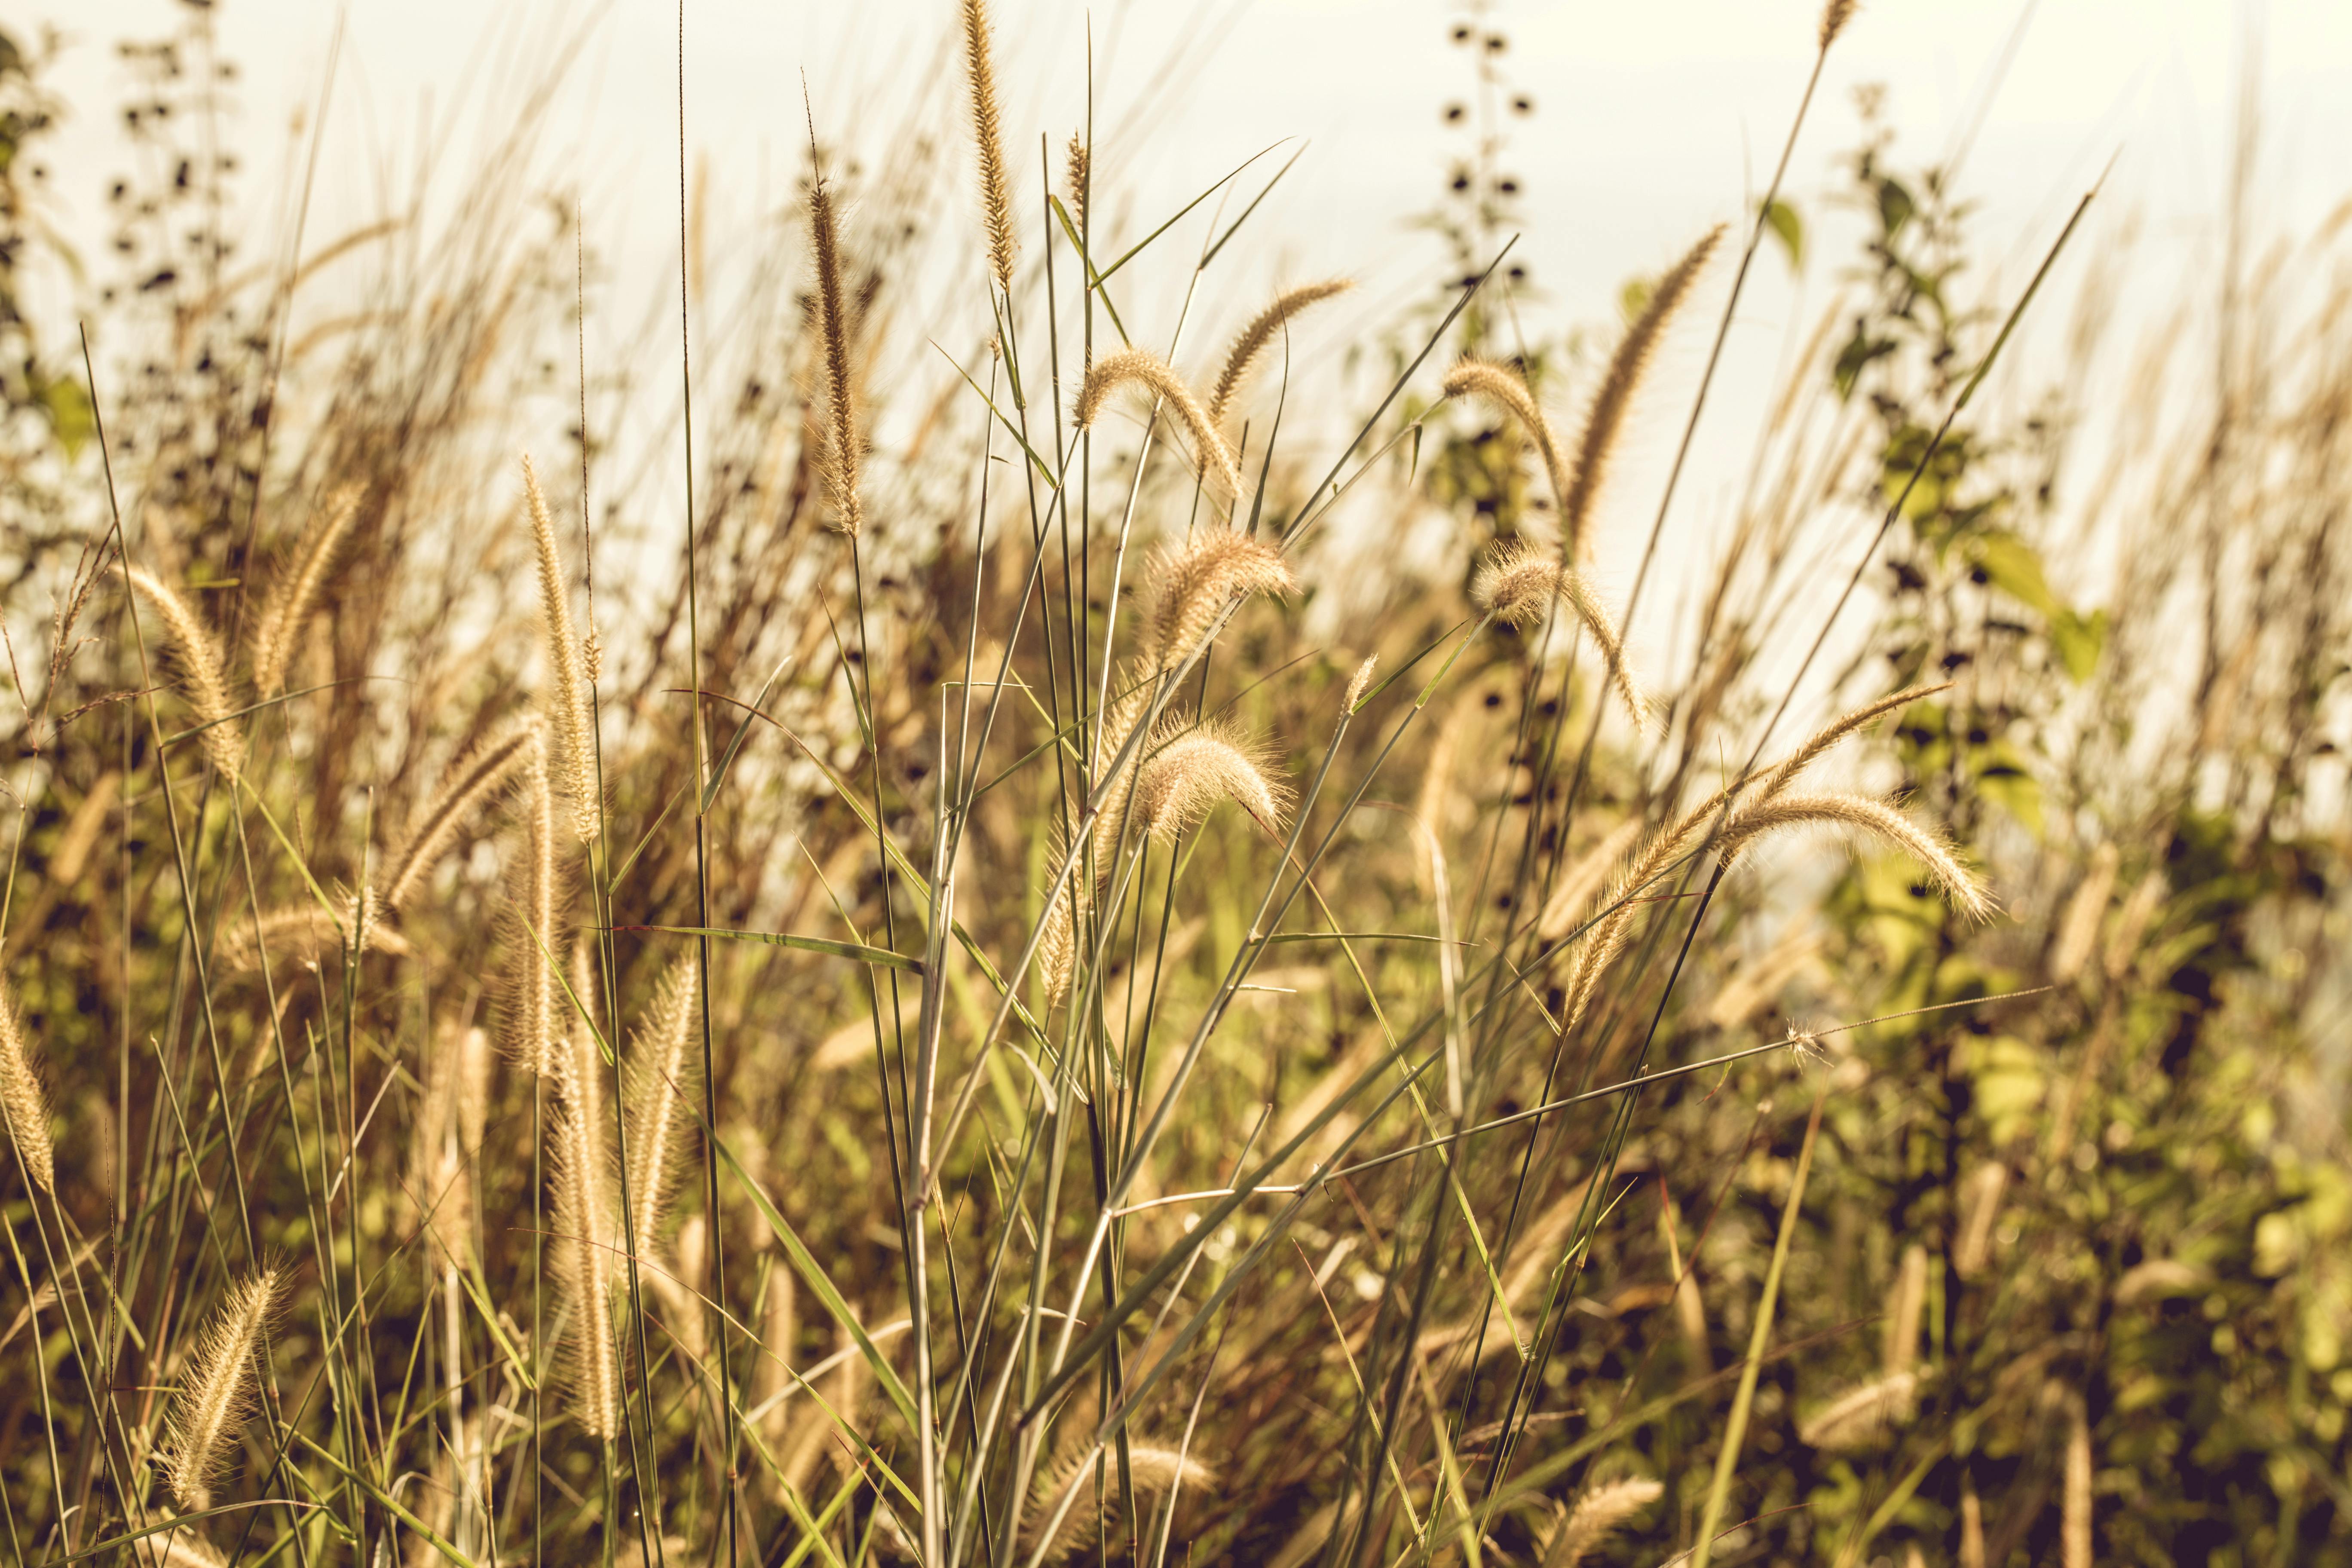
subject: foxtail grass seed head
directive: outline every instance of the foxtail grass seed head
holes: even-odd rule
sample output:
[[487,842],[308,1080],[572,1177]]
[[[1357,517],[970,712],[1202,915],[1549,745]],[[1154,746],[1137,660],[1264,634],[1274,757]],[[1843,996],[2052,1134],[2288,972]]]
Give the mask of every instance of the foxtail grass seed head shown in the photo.
[[1916,1374],[1907,1370],[1883,1376],[1850,1390],[1801,1423],[1798,1436],[1808,1446],[1830,1454],[1852,1452],[1870,1447],[1912,1419],[1918,1380]]
[[1278,550],[1260,539],[1219,526],[1202,529],[1187,545],[1155,561],[1150,574],[1154,606],[1147,628],[1150,654],[1160,668],[1171,668],[1187,658],[1235,598],[1261,594],[1277,597],[1294,591],[1298,584]]
[[1818,31],[1818,47],[1824,52],[1830,47],[1853,18],[1858,8],[1856,0],[1827,0],[1821,17]]
[[[1091,1495],[1097,1455],[1085,1453],[1045,1470],[1039,1477],[1033,1513],[1037,1532],[1051,1526],[1055,1532],[1044,1553],[1045,1562],[1062,1563],[1095,1538],[1097,1520]],[[1127,1468],[1139,1499],[1158,1499],[1181,1487],[1201,1490],[1215,1485],[1215,1472],[1201,1461],[1174,1449],[1145,1445],[1129,1445]],[[1115,1459],[1107,1459],[1108,1484],[1114,1496],[1119,1491],[1118,1467]],[[1057,1512],[1062,1516],[1057,1525],[1052,1524]]]
[[1142,385],[1165,405],[1183,426],[1192,440],[1204,478],[1213,473],[1231,495],[1241,496],[1244,486],[1233,455],[1191,389],[1166,362],[1148,349],[1134,346],[1100,356],[1088,365],[1076,398],[1073,422],[1080,431],[1090,429],[1099,417],[1113,392],[1130,384]]
[[699,1059],[689,1049],[698,1012],[698,971],[692,956],[684,956],[665,972],[630,1052],[629,1195],[634,1209],[632,1237],[641,1253],[651,1247],[677,1194],[685,1167],[692,1127],[688,1096],[698,1081]]
[[450,768],[401,847],[389,859],[381,894],[384,909],[396,911],[416,891],[465,824],[495,799],[534,755],[543,755],[545,728],[536,714],[526,713]]
[[1074,132],[1067,146],[1066,176],[1070,213],[1074,226],[1084,235],[1086,229],[1090,187],[1090,153],[1081,135]]
[[1662,1483],[1643,1478],[1629,1478],[1598,1485],[1587,1491],[1567,1513],[1554,1531],[1540,1560],[1541,1568],[1576,1568],[1585,1557],[1650,1507],[1664,1494]]
[[1346,292],[1354,287],[1352,279],[1336,279],[1298,287],[1280,295],[1244,327],[1230,349],[1223,367],[1215,383],[1206,410],[1211,424],[1221,426],[1235,397],[1276,337],[1293,317],[1317,303]]
[[[833,528],[854,541],[862,531],[861,467],[864,450],[856,416],[856,388],[850,362],[849,336],[835,207],[830,191],[821,175],[812,180],[809,201],[816,272],[818,313],[824,361],[826,414],[817,466],[833,508]],[[984,21],[984,13],[973,0],[967,7],[968,21],[975,13]]]
[[1485,360],[1471,359],[1456,363],[1444,378],[1441,388],[1448,398],[1479,398],[1508,415],[1518,424],[1525,438],[1534,446],[1544,466],[1555,505],[1565,510],[1571,483],[1561,444],[1555,429],[1520,372],[1514,367]]
[[202,727],[197,739],[207,759],[226,782],[236,783],[241,773],[244,747],[241,726],[235,718],[221,652],[207,624],[173,589],[142,567],[128,566],[126,570],[131,585],[152,605],[164,624],[183,675],[185,698]]
[[1370,689],[1380,659],[1376,654],[1368,657],[1359,665],[1351,677],[1343,697],[1342,710],[1344,715],[1351,716],[1356,712]]
[[1974,921],[1990,918],[1996,907],[1977,876],[1958,861],[1950,845],[1940,836],[1882,801],[1856,795],[1825,794],[1795,795],[1756,803],[1734,814],[1726,825],[1717,847],[1726,865],[1732,863],[1745,847],[1763,835],[1809,824],[1832,826],[1864,834],[1914,860],[1926,868],[1955,909]]
[[1752,804],[1767,803],[1786,790],[1803,772],[1835,744],[1883,716],[1949,689],[1951,682],[1906,689],[1870,701],[1842,715],[1810,736],[1786,758],[1775,765],[1748,797]]
[[551,957],[563,940],[557,928],[562,873],[556,855],[553,804],[544,753],[535,749],[527,752],[521,768],[518,800],[521,839],[510,875],[512,921],[506,938],[512,968],[509,982],[508,1048],[518,1063],[537,1075],[556,1073],[563,1015]]
[[1270,832],[1280,827],[1287,805],[1287,792],[1266,777],[1252,750],[1220,730],[1206,727],[1184,731],[1162,745],[1146,761],[1136,784],[1132,812],[1142,831],[1165,845],[1202,820],[1215,805],[1230,799]]
[[296,643],[314,610],[357,516],[364,487],[349,483],[338,489],[329,500],[319,522],[307,531],[295,557],[275,584],[251,636],[251,658],[257,697],[267,700],[282,691]]
[[591,1436],[610,1439],[620,1432],[621,1375],[613,1332],[613,1216],[609,1154],[605,1133],[600,1052],[583,1027],[572,1027],[551,1043],[557,1104],[550,1131],[556,1204],[558,1294],[571,1319],[568,1389],[572,1415]]
[[1589,527],[1634,397],[1672,321],[1688,298],[1725,233],[1719,225],[1710,230],[1658,280],[1643,308],[1621,342],[1589,406],[1575,451],[1573,477],[1561,500],[1561,528],[1567,558],[1573,561],[1589,557],[1591,546]]
[[1059,1005],[1068,995],[1075,970],[1076,945],[1073,903],[1078,896],[1076,881],[1060,891],[1046,910],[1040,937],[1037,961],[1047,1010]]
[[0,979],[0,1113],[31,1184],[46,1194],[55,1194],[54,1148],[47,1095],[24,1027],[16,994],[4,979]]
[[1621,699],[1638,729],[1649,728],[1653,706],[1630,668],[1616,625],[1579,574],[1538,553],[1523,540],[1510,538],[1492,546],[1472,584],[1472,600],[1481,611],[1503,625],[1519,629],[1538,621],[1556,601],[1564,601],[1594,638]]
[[277,1269],[265,1269],[233,1287],[204,1327],[178,1380],[180,1389],[170,1410],[163,1454],[166,1481],[181,1507],[202,1511],[211,1506],[214,1487],[228,1468],[235,1437],[254,1405],[257,1391],[257,1358],[284,1279]]
[[1009,288],[1016,250],[1001,131],[1001,117],[991,55],[991,23],[985,0],[963,0],[963,29],[984,226],[988,242],[991,276],[1000,292]]
[[587,676],[551,515],[529,457],[522,459],[527,507],[538,564],[542,632],[545,639],[551,690],[544,703],[555,744],[554,765],[570,805],[573,831],[583,843],[593,843],[601,830],[601,803],[596,784],[595,734],[588,705]]

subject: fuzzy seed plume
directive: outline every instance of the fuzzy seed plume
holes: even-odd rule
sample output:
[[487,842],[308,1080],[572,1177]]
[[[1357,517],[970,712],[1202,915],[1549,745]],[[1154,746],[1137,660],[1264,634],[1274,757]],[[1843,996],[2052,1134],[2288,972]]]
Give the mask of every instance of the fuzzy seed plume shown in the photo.
[[1343,697],[1342,714],[1352,716],[1363,700],[1376,672],[1379,660],[1377,654],[1368,657],[1359,665],[1351,677]]
[[438,1033],[428,1063],[415,1141],[415,1194],[427,1232],[443,1254],[445,1267],[459,1268],[470,1255],[473,1231],[471,1160],[479,1144],[483,1099],[487,1097],[489,1047],[486,1033],[478,1027],[457,1028],[445,1026]]
[[527,454],[522,461],[528,511],[538,564],[541,622],[549,668],[546,676],[552,689],[545,703],[555,745],[553,763],[571,806],[573,830],[583,843],[593,842],[602,828],[593,721],[588,708],[585,662],[570,605],[569,587],[558,546],[552,517]]
[[1628,943],[1641,899],[1649,895],[1727,798],[1719,792],[1643,839],[1597,905],[1601,911],[1586,933],[1568,988],[1562,1024],[1563,1032],[1572,1031],[1586,1015],[1601,979]]
[[1085,879],[1079,877],[1061,891],[1045,911],[1037,960],[1047,1010],[1059,1005],[1067,997],[1075,971],[1076,951],[1075,905],[1080,895],[1077,885]]
[[1467,359],[1453,366],[1441,385],[1445,396],[1477,398],[1509,415],[1519,426],[1526,439],[1535,447],[1543,464],[1555,503],[1564,512],[1572,483],[1557,432],[1520,372],[1514,367],[1486,360]]
[[[1089,1495],[1093,1485],[1096,1458],[1102,1452],[1096,1448],[1040,1474],[1030,1550],[1036,1550],[1036,1534],[1050,1527],[1055,1533],[1044,1552],[1045,1562],[1063,1562],[1094,1539],[1097,1521]],[[1215,1484],[1215,1473],[1201,1461],[1171,1448],[1130,1444],[1128,1467],[1138,1497],[1156,1499],[1181,1488],[1204,1489]],[[1114,1499],[1119,1491],[1118,1467],[1114,1460],[1106,1464],[1106,1487]]]
[[1852,1452],[1870,1447],[1912,1418],[1918,1380],[1916,1374],[1906,1370],[1880,1377],[1850,1390],[1801,1423],[1798,1436],[1808,1446],[1825,1452]]
[[1234,458],[1192,390],[1165,361],[1147,348],[1131,347],[1103,354],[1089,364],[1077,395],[1073,422],[1080,431],[1092,428],[1113,393],[1125,385],[1139,384],[1172,410],[1193,441],[1203,477],[1213,472],[1230,494],[1240,496],[1244,486]]
[[536,714],[526,714],[451,767],[399,848],[391,858],[381,897],[385,909],[396,910],[420,886],[465,824],[499,795],[534,754],[543,754],[545,729]]
[[399,958],[412,955],[414,946],[397,931],[382,923],[383,903],[372,891],[362,895],[341,892],[332,919],[313,899],[267,910],[248,923],[242,921],[223,932],[216,957],[217,969],[225,975],[257,972],[265,958],[314,970],[331,955],[343,952],[354,932],[359,952],[377,951]]
[[1080,134],[1074,132],[1067,146],[1066,174],[1071,217],[1074,225],[1083,236],[1086,229],[1088,199],[1090,195],[1090,152]]
[[1481,611],[1505,626],[1520,628],[1539,620],[1556,600],[1564,601],[1593,637],[1611,670],[1617,693],[1638,728],[1649,727],[1652,705],[1628,665],[1621,636],[1613,621],[1580,574],[1538,553],[1523,540],[1510,538],[1491,546],[1471,588],[1473,601]]
[[1567,1514],[1550,1538],[1540,1561],[1542,1568],[1576,1568],[1589,1553],[1661,1498],[1664,1488],[1658,1481],[1634,1477],[1599,1485],[1587,1491]]
[[1848,711],[1813,733],[1787,757],[1773,766],[1750,798],[1755,803],[1769,802],[1786,790],[1811,764],[1841,741],[1885,715],[1950,689],[1951,682],[1900,689]]
[[257,1394],[256,1358],[284,1279],[278,1269],[266,1269],[235,1285],[203,1329],[180,1378],[180,1389],[169,1413],[163,1451],[167,1484],[181,1507],[200,1511],[211,1507],[212,1489],[228,1465],[232,1441],[251,1410]]
[[1287,806],[1286,792],[1267,779],[1252,750],[1221,729],[1203,727],[1184,731],[1165,742],[1145,763],[1136,781],[1132,814],[1142,831],[1164,845],[1198,824],[1220,801],[1232,800],[1269,830],[1279,827]]
[[222,655],[211,630],[201,616],[173,588],[142,567],[125,567],[131,584],[153,605],[166,626],[183,678],[184,694],[203,728],[197,738],[205,756],[224,779],[234,784],[240,775],[244,748],[241,726],[234,717]]
[[1857,0],[1827,0],[1821,17],[1818,31],[1818,48],[1825,53],[1853,18],[1858,8]]
[[991,47],[992,29],[986,0],[964,0],[962,14],[968,79],[977,153],[983,220],[989,248],[991,274],[999,290],[1008,289],[1016,253],[1001,131],[1001,113],[995,88]]
[[54,1148],[47,1096],[12,987],[0,978],[0,1114],[31,1183],[42,1192],[54,1196]]
[[[862,437],[857,429],[836,216],[830,190],[820,175],[812,181],[809,201],[816,274],[819,324],[824,353],[826,415],[817,467],[834,509],[834,530],[854,540],[862,531],[860,477]],[[969,0],[968,16],[978,10],[977,0]]]
[[1589,525],[1632,404],[1673,319],[1686,301],[1724,233],[1721,225],[1710,229],[1657,283],[1643,310],[1621,342],[1590,404],[1576,447],[1571,479],[1561,500],[1561,530],[1568,560],[1584,559],[1590,552]]
[[337,489],[329,499],[318,520],[305,533],[289,568],[276,582],[251,636],[251,659],[257,696],[265,700],[278,696],[283,689],[296,643],[314,610],[357,516],[364,487],[351,483]]
[[1150,655],[1162,669],[1182,663],[1235,599],[1252,595],[1284,595],[1296,590],[1297,583],[1278,550],[1264,541],[1225,527],[1213,526],[1201,530],[1188,544],[1154,561],[1148,578],[1153,586],[1154,606],[1146,629]]
[[1316,304],[1346,292],[1355,287],[1352,279],[1335,279],[1295,288],[1281,294],[1247,324],[1234,341],[1211,394],[1206,409],[1211,423],[1221,426],[1234,399],[1272,342],[1292,318]]
[[1646,826],[1639,816],[1630,816],[1612,829],[1563,873],[1539,912],[1537,927],[1538,939],[1547,943],[1559,942],[1584,916],[1606,883],[1611,871],[1642,837]]
[[600,1054],[584,1028],[575,1027],[551,1043],[556,1104],[549,1132],[556,1205],[558,1294],[572,1318],[567,1392],[573,1416],[590,1436],[609,1440],[620,1434],[620,1371],[613,1331],[613,1224],[610,1159],[605,1139]]
[[1995,907],[1978,877],[1960,863],[1943,837],[1882,801],[1855,795],[1826,793],[1792,795],[1755,802],[1734,815],[1726,825],[1717,847],[1727,866],[1759,836],[1811,823],[1832,826],[1869,835],[1916,861],[1929,872],[1951,903],[1969,919],[1987,919]]
[[634,1209],[632,1236],[641,1254],[650,1248],[678,1188],[692,1126],[687,1097],[698,1081],[699,1062],[688,1048],[697,1015],[698,972],[690,956],[679,959],[663,976],[629,1051],[630,1200]]
[[2095,852],[2089,868],[2065,907],[2049,958],[2049,973],[2055,984],[2072,983],[2084,970],[2096,942],[2102,919],[2112,896],[2119,867],[2119,852],[2113,842],[2102,843]]
[[543,1076],[556,1071],[563,1014],[551,956],[562,942],[557,927],[562,900],[562,872],[555,850],[555,826],[552,795],[543,752],[528,752],[520,769],[519,797],[521,839],[510,875],[510,924],[507,935],[511,964],[506,1016],[509,1053],[526,1069]]
[[184,1530],[175,1529],[163,1534],[143,1537],[133,1549],[137,1560],[152,1568],[226,1568],[226,1560],[194,1534],[195,1527],[192,1524]]

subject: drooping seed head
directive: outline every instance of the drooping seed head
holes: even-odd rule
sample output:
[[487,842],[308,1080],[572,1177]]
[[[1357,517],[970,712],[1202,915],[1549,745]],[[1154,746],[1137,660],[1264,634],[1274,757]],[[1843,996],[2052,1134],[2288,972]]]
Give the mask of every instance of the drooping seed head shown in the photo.
[[1175,735],[1149,757],[1136,781],[1132,816],[1142,831],[1164,845],[1198,824],[1220,802],[1231,799],[1271,832],[1280,826],[1287,805],[1286,792],[1265,776],[1254,752],[1222,730],[1203,726]]
[[1500,542],[1490,549],[1472,584],[1471,595],[1475,605],[1501,625],[1517,628],[1531,625],[1548,612],[1559,593],[1563,569],[1517,539]]
[[1092,428],[1115,391],[1130,384],[1144,386],[1177,416],[1192,440],[1203,477],[1213,474],[1232,495],[1239,496],[1243,489],[1242,479],[1232,454],[1190,388],[1165,361],[1146,348],[1129,347],[1097,357],[1088,367],[1079,390],[1074,411],[1074,424],[1081,431]]
[[356,518],[364,486],[349,483],[336,489],[302,541],[297,555],[276,582],[255,626],[250,644],[256,694],[266,700],[282,691],[295,643],[310,616]]
[[1858,795],[1827,793],[1787,795],[1754,802],[1730,816],[1717,847],[1727,865],[1759,837],[1786,828],[1812,824],[1837,826],[1871,837],[1923,866],[1956,909],[1971,919],[1988,919],[1996,908],[1978,876],[1960,863],[1947,839],[1884,802]]
[[1827,0],[1820,20],[1818,31],[1818,47],[1821,51],[1826,52],[1852,19],[1858,8],[1857,0]]
[[1517,422],[1525,438],[1535,447],[1544,466],[1556,506],[1565,509],[1570,488],[1570,479],[1558,435],[1521,373],[1515,367],[1486,360],[1469,359],[1455,364],[1441,384],[1446,397],[1483,399]]
[[1916,1373],[1907,1370],[1872,1380],[1845,1393],[1800,1424],[1800,1441],[1824,1452],[1852,1452],[1870,1447],[1910,1420],[1915,1406],[1918,1378]]
[[1163,669],[1183,663],[1236,598],[1259,594],[1278,596],[1293,592],[1298,584],[1278,550],[1264,541],[1223,527],[1204,528],[1186,545],[1156,560],[1149,575],[1155,603],[1147,628],[1150,657]]
[[1274,339],[1293,317],[1317,303],[1346,292],[1355,286],[1350,279],[1335,279],[1295,288],[1280,295],[1245,326],[1234,343],[1206,405],[1210,422],[1221,426],[1234,398]]
[[202,726],[197,738],[207,760],[225,780],[234,784],[240,775],[244,749],[241,726],[235,717],[221,652],[206,622],[173,589],[142,567],[125,566],[130,584],[154,606],[169,636],[182,673],[185,699]]

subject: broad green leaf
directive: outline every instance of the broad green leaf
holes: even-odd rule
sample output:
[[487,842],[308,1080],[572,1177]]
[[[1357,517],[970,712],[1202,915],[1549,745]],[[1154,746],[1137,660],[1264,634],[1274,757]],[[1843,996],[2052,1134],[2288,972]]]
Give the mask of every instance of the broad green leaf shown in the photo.
[[1784,199],[1774,199],[1765,205],[1762,212],[1763,222],[1782,246],[1792,269],[1801,267],[1803,248],[1802,224],[1796,206]]

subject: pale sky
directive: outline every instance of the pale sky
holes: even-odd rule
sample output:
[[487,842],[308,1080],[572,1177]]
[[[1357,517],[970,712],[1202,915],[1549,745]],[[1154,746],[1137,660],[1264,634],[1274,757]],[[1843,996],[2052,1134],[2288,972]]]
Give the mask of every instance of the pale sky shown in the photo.
[[[1790,190],[1811,215],[1855,134],[1854,86],[1883,82],[1901,154],[1924,162],[1944,153],[1983,103],[1963,183],[1980,204],[1980,250],[2000,279],[2021,280],[2082,191],[2116,158],[2105,213],[2142,217],[2136,288],[2152,301],[2210,274],[2231,153],[2231,105],[2252,37],[2266,114],[2260,218],[2308,232],[2352,187],[2352,10],[2341,0],[1867,0],[1835,51],[1791,172]],[[1133,218],[1171,211],[1246,155],[1289,137],[1309,149],[1255,226],[1200,334],[1220,337],[1276,286],[1344,272],[1369,285],[1329,314],[1327,343],[1361,335],[1444,275],[1434,247],[1403,222],[1433,203],[1454,142],[1439,115],[1473,84],[1467,58],[1445,38],[1465,5],[1423,0],[994,0],[1007,136],[1034,214],[1038,133],[1058,148],[1084,114],[1087,26],[1096,37],[1098,168]],[[614,352],[677,279],[676,11],[662,0],[541,0],[495,6],[470,0],[220,0],[222,48],[245,68],[238,93],[252,207],[266,216],[287,185],[293,110],[316,100],[339,17],[345,30],[307,240],[311,247],[382,214],[426,125],[465,163],[484,101],[522,81],[562,37],[582,41],[537,164],[545,188],[583,193],[589,237],[605,258]],[[1544,332],[1611,321],[1619,284],[1669,262],[1709,222],[1738,218],[1769,174],[1811,62],[1818,0],[1496,0],[1477,25],[1508,33],[1507,73],[1536,102],[1507,158],[1528,190],[1521,250],[1542,293],[1526,306]],[[804,149],[803,73],[821,134],[873,160],[918,102],[931,104],[960,169],[970,158],[960,123],[939,110],[955,90],[954,0],[686,0],[689,158],[709,169],[714,267],[790,197]],[[79,110],[51,155],[64,230],[98,252],[100,190],[122,162],[112,110],[123,80],[112,41],[166,32],[179,10],[172,0],[17,0],[15,11],[65,33],[56,79]],[[1799,296],[1774,263],[1745,299],[1717,402],[1738,456]],[[1182,266],[1133,285],[1139,338],[1165,338],[1181,298]],[[918,328],[968,346],[984,321],[975,285]],[[1699,510],[1719,504],[1732,467],[1700,461],[1684,492]],[[1155,65],[1187,47],[1192,68],[1149,99]],[[2013,35],[2018,46],[1988,105],[1984,90]],[[1136,134],[1101,133],[1137,115]]]

